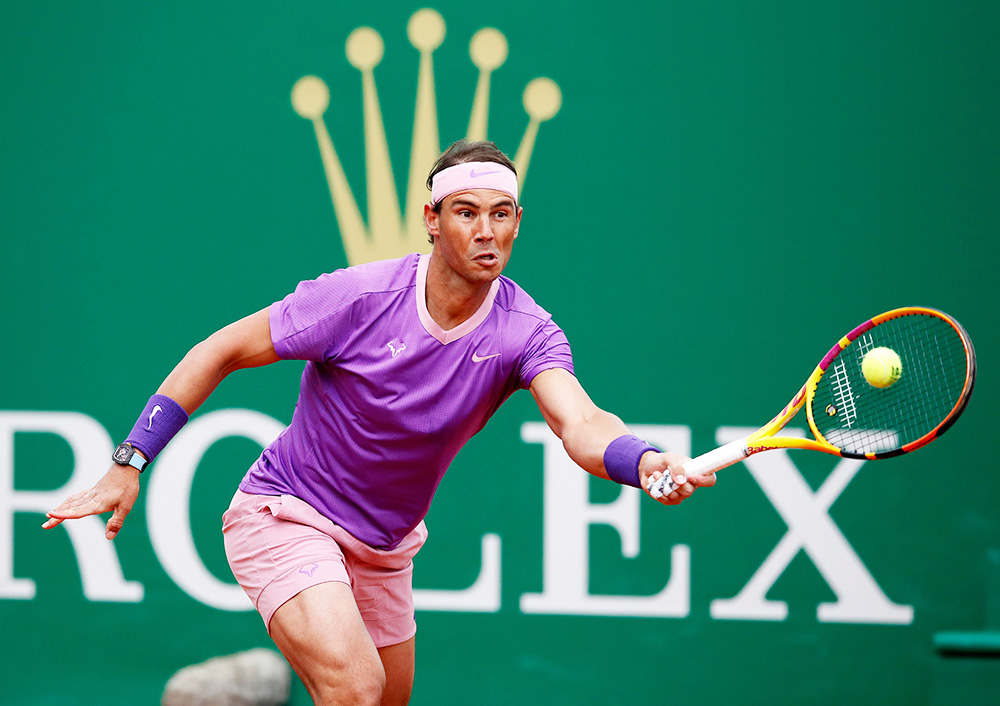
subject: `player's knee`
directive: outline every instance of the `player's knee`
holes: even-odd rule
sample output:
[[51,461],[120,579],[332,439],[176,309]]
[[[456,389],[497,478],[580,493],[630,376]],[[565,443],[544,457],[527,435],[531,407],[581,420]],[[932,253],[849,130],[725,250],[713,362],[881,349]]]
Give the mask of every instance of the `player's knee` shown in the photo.
[[386,682],[385,674],[380,666],[353,669],[349,674],[343,674],[338,678],[317,684],[312,696],[317,705],[330,706],[377,706],[381,704]]
[[350,702],[351,703],[380,706],[386,685],[386,677],[383,669],[379,666],[355,681],[353,688],[354,692],[354,696]]

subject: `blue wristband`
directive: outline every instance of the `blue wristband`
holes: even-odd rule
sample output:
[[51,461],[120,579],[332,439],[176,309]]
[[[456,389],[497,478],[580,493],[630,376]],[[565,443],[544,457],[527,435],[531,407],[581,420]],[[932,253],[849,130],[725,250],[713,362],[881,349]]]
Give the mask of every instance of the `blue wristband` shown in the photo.
[[605,450],[604,457],[604,463],[605,469],[610,479],[620,484],[640,487],[639,463],[644,453],[648,451],[661,452],[658,448],[633,435],[623,435],[612,441]]

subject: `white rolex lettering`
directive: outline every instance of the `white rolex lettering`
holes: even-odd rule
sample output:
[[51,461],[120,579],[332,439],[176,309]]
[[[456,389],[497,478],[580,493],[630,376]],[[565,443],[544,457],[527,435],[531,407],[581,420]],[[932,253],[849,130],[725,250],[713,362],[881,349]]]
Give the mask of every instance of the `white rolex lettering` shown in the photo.
[[[637,488],[622,487],[618,498],[610,503],[590,503],[589,498],[589,476],[569,458],[561,442],[544,423],[529,422],[521,426],[522,441],[543,444],[544,480],[543,566],[543,588],[541,593],[524,593],[520,599],[521,611],[528,614],[601,615],[656,617],[686,617],[690,611],[690,550],[686,544],[654,545],[651,552],[658,557],[663,552],[669,552],[670,575],[665,587],[653,596],[591,594],[589,588],[591,570],[589,539],[591,525],[600,524],[611,526],[621,536],[622,556],[631,559],[639,556],[639,513],[641,493]],[[635,433],[663,446],[684,453],[690,448],[690,431],[687,427],[660,425],[631,425]]]
[[[788,527],[787,532],[743,589],[733,598],[712,601],[710,608],[712,617],[718,619],[763,620],[785,620],[788,610],[786,602],[766,600],[766,595],[800,549],[805,551],[837,597],[836,602],[820,604],[816,610],[819,622],[909,624],[913,619],[913,606],[895,604],[886,596],[828,513],[829,509],[865,462],[851,459],[842,459],[814,494],[785,451],[773,451],[749,457],[744,463]],[[720,427],[715,440],[721,444],[743,437],[755,430],[750,428]],[[796,430],[787,429],[782,433],[795,434]]]
[[501,537],[494,533],[486,533],[481,536],[481,563],[479,575],[472,585],[464,589],[413,589],[413,597],[415,608],[420,610],[472,612],[499,612],[501,605]]
[[250,610],[254,607],[237,584],[217,578],[203,563],[195,546],[190,520],[190,494],[198,464],[208,448],[218,440],[233,436],[247,437],[266,447],[285,429],[284,425],[263,413],[244,409],[229,409],[203,414],[185,426],[159,458],[157,473],[152,474],[146,494],[146,516],[150,539],[155,553],[166,572],[182,590],[203,604],[222,610],[237,611]]
[[[99,480],[113,446],[107,431],[95,420],[85,414],[70,412],[0,411],[0,598],[30,600],[36,596],[35,582],[27,578],[16,578],[13,573],[14,517],[16,513],[44,513],[57,505],[68,495],[87,489]],[[88,601],[137,602],[142,601],[144,589],[141,583],[124,579],[115,544],[106,540],[105,520],[97,515],[65,522],[59,527],[65,530],[72,544],[81,576],[83,592]],[[42,491],[18,490],[14,489],[14,452],[15,434],[25,432],[57,435],[67,443],[72,451],[72,467],[64,486]]]

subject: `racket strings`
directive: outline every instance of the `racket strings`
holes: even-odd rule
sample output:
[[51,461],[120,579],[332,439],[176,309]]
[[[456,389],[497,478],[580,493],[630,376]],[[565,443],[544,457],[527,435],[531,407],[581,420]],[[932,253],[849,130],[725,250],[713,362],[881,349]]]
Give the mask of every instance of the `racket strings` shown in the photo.
[[[897,450],[931,433],[952,413],[962,396],[968,375],[966,349],[963,337],[946,319],[926,314],[910,314],[886,321],[864,333],[838,357],[817,386],[812,403],[813,419],[821,435],[834,445],[851,454],[883,453]],[[882,389],[869,385],[860,368],[865,355],[875,347],[886,347],[895,351],[901,360],[902,375],[892,386]]]
[[[902,434],[901,445],[909,443],[928,433],[941,423],[955,406],[964,386],[965,372],[964,346],[959,335],[944,320],[928,316],[909,316],[899,319],[898,339],[910,362],[904,367],[914,366],[914,372],[909,385],[900,389],[898,394],[875,396],[885,407],[885,418],[898,423]],[[954,355],[955,345],[948,345],[949,339],[963,350],[960,366]],[[878,392],[888,392],[893,389],[879,390],[871,389]],[[890,328],[885,334],[895,333]],[[942,336],[947,331],[951,336]]]

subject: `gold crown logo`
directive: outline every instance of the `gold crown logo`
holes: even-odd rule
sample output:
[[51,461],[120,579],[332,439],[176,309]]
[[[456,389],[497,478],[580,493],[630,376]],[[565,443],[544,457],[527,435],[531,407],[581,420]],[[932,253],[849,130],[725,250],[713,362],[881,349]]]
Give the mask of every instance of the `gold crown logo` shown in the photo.
[[[423,222],[423,204],[430,198],[425,185],[427,173],[441,153],[434,83],[433,53],[444,41],[445,23],[438,11],[424,8],[412,14],[407,27],[408,40],[420,55],[405,213],[400,208],[373,71],[383,58],[384,42],[375,29],[359,26],[346,40],[346,59],[361,72],[363,101],[368,220],[365,224],[323,118],[330,101],[330,92],[324,80],[307,74],[294,84],[290,100],[297,114],[313,123],[340,233],[349,265],[397,257],[410,253],[430,251]],[[474,33],[469,46],[470,58],[479,71],[466,138],[472,140],[486,139],[491,74],[505,62],[508,52],[507,39],[497,29],[486,27]],[[529,122],[514,158],[522,189],[540,123],[551,119],[560,110],[562,98],[558,85],[550,79],[541,77],[529,81],[522,96]]]

